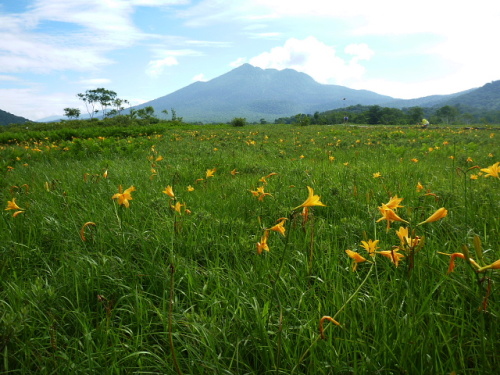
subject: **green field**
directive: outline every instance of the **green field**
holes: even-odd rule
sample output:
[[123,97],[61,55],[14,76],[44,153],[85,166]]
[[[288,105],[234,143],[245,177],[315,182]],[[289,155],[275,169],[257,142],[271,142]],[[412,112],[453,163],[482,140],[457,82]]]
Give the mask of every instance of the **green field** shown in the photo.
[[[500,234],[500,180],[495,166],[500,159],[500,128],[477,129],[396,127],[256,125],[234,128],[227,125],[166,127],[160,124],[129,129],[82,128],[77,138],[70,129],[0,133],[0,197],[4,208],[0,222],[0,374],[125,374],[495,374],[500,366],[499,284]],[[308,187],[312,188],[322,204],[308,207]],[[422,223],[441,207],[448,212],[434,221]],[[372,244],[378,239],[376,253],[369,254],[362,241]],[[353,251],[367,261],[355,263],[345,250]],[[382,206],[395,197],[403,198],[399,205]],[[455,271],[447,273],[451,259],[455,259]],[[401,228],[408,228],[408,236],[400,240]],[[395,267],[396,254],[403,256]]]

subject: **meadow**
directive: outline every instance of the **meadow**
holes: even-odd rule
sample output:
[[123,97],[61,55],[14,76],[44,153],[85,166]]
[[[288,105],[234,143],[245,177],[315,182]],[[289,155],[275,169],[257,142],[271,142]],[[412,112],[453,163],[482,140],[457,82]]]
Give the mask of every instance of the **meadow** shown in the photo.
[[159,124],[124,133],[96,128],[80,130],[80,138],[67,129],[0,134],[0,200],[3,204],[0,232],[0,372],[6,374],[122,374],[495,374],[500,366],[499,291],[500,229],[499,128],[475,129],[448,127],[429,129],[389,126],[334,126],[250,125],[235,129],[227,125],[163,127]]

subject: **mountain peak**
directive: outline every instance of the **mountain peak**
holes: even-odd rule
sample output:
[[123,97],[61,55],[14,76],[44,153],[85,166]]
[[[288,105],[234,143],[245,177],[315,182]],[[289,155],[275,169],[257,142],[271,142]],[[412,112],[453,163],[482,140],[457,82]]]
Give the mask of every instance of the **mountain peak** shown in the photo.
[[172,108],[187,121],[198,122],[227,122],[236,117],[245,117],[249,121],[258,121],[262,119],[272,122],[277,118],[290,116],[300,113],[312,113],[340,107],[344,104],[343,98],[349,97],[350,103],[363,104],[380,104],[388,101],[393,98],[368,91],[353,90],[342,86],[320,84],[307,74],[291,69],[264,69],[245,63],[234,69],[202,84],[192,84],[173,93],[141,105],[135,108],[142,108],[146,106],[153,106],[157,112]]

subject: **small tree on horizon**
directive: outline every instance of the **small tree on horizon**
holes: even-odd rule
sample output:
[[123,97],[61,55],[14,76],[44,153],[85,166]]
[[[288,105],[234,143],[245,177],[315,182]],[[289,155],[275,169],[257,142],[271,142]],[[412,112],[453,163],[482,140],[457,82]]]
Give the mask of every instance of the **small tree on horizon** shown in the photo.
[[77,119],[80,115],[81,114],[80,109],[76,108],[71,108],[67,107],[69,108],[64,108],[64,116],[68,117],[68,119]]
[[242,127],[246,125],[246,122],[247,124],[246,118],[242,118],[238,117],[237,118],[233,118],[231,122],[231,125],[235,127]]

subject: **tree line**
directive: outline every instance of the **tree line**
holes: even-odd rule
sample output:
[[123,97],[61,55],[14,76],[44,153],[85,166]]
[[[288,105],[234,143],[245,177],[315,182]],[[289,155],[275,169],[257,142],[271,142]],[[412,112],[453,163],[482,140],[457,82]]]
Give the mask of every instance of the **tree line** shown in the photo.
[[421,124],[423,119],[427,119],[432,124],[437,124],[450,125],[455,124],[460,125],[481,124],[496,124],[500,123],[500,111],[483,111],[475,109],[468,109],[464,108],[459,105],[455,106],[446,105],[439,108],[435,108],[413,107],[400,109],[375,105],[370,106],[358,105],[322,112],[316,112],[313,114],[299,114],[289,117],[276,118],[275,123],[297,124],[301,125],[316,124],[338,124],[346,122],[345,118],[348,117],[347,122],[353,124],[388,125],[412,125]]

